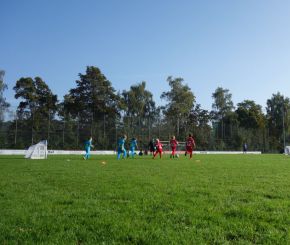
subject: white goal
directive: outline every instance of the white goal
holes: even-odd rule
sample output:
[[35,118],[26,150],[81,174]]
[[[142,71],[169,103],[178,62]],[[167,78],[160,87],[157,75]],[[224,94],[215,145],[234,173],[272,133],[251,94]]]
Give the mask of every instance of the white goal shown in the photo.
[[44,140],[36,144],[29,147],[30,148],[26,151],[25,158],[30,159],[47,159],[47,142],[48,141]]
[[290,155],[290,146],[286,146],[285,149],[284,153],[286,154],[284,155]]
[[[171,150],[170,141],[160,141],[163,145],[163,151],[166,153],[171,153]],[[185,151],[186,147],[184,146],[186,146],[186,142],[178,142],[179,144],[177,145],[176,152],[177,153],[179,154]]]

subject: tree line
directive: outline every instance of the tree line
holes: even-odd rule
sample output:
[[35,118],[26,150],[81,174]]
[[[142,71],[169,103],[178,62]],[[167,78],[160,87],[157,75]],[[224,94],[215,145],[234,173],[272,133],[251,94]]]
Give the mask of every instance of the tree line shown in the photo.
[[205,110],[196,101],[196,97],[191,89],[182,78],[175,78],[170,76],[166,79],[171,89],[161,94],[161,98],[166,100],[166,106],[157,106],[150,91],[146,87],[145,81],[133,85],[127,90],[118,93],[99,68],[92,66],[87,66],[85,74],[79,73],[79,79],[75,81],[75,85],[60,101],[41,77],[23,77],[17,80],[14,87],[15,97],[19,102],[17,109],[10,120],[4,120],[4,115],[10,110],[4,94],[7,87],[4,81],[5,72],[0,70],[0,148],[24,148],[43,139],[48,139],[50,149],[81,149],[85,139],[92,135],[96,149],[115,149],[117,138],[122,134],[138,138],[140,147],[145,148],[152,137],[168,140],[174,134],[178,140],[184,140],[189,132],[194,135],[199,150],[240,150],[243,143],[247,143],[250,150],[257,150],[265,152],[280,152],[284,150],[284,145],[290,142],[289,125],[290,120],[289,113],[290,103],[289,99],[278,92],[268,99],[265,114],[262,107],[252,100],[245,100],[234,106],[232,95],[228,89],[218,87],[212,94],[212,110]]

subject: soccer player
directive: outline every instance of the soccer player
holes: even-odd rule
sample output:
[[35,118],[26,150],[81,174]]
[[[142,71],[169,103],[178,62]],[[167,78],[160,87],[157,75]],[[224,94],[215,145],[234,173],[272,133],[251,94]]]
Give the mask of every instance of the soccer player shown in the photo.
[[151,139],[148,145],[149,149],[151,155],[154,154],[154,153],[156,149],[154,141],[154,139]]
[[121,154],[123,154],[123,158],[125,158],[127,154],[125,147],[126,135],[124,135],[120,138],[119,139],[117,143],[118,144],[117,155],[117,159],[119,160],[121,156]]
[[144,156],[142,155],[144,154],[142,149],[139,150],[141,151],[137,154],[140,156]]
[[243,146],[243,153],[246,154],[248,149],[248,147],[247,143],[244,143]]
[[175,151],[176,153],[176,147],[177,149],[178,142],[175,138],[175,136],[172,136],[171,141],[170,139],[170,144],[172,151],[171,156],[170,154],[170,158],[174,158],[176,154]]
[[156,139],[155,145],[156,149],[153,155],[153,160],[158,153],[159,153],[161,159],[162,155],[162,146],[163,146],[161,142],[160,143],[159,139]]
[[84,144],[85,152],[86,152],[83,158],[85,160],[89,159],[90,155],[90,149],[95,146],[92,145],[92,137],[90,137],[90,139],[84,142],[86,143]]
[[186,147],[185,156],[186,156],[188,152],[190,154],[190,158],[192,158],[192,154],[193,150],[196,146],[195,142],[191,134],[190,133],[186,141]]
[[135,150],[138,146],[137,143],[137,139],[136,138],[132,138],[130,142],[130,150],[131,156],[133,159],[135,154]]

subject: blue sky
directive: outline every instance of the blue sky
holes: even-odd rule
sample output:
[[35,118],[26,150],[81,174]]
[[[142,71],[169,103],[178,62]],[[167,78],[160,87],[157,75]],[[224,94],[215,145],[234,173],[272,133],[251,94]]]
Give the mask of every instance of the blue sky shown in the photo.
[[12,89],[18,79],[24,76],[40,76],[47,82],[54,93],[58,94],[60,100],[74,86],[79,73],[84,73],[87,65],[98,66],[111,82],[116,90],[129,89],[130,85],[143,81],[147,81],[147,88],[152,91],[157,104],[166,103],[160,100],[161,93],[169,89],[166,80],[167,76],[182,77],[191,88],[198,102],[206,109],[211,109],[213,91],[219,86],[229,89],[233,96],[234,104],[250,98],[265,107],[266,100],[278,91],[290,98],[290,1],[286,0],[166,0],[138,0],[82,0],[25,0],[0,0],[0,69],[6,70],[5,81],[10,89],[4,93],[12,105],[18,104],[13,98],[14,94]]

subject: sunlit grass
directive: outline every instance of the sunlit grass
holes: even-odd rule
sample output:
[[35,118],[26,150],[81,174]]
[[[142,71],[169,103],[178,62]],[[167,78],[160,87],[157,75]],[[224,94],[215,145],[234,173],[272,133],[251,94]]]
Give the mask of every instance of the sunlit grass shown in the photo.
[[182,156],[178,159],[170,159],[167,155],[161,160],[147,157],[117,161],[114,156],[93,156],[89,161],[84,161],[78,156],[59,156],[51,157],[47,160],[26,160],[21,157],[0,157],[0,243],[93,243],[112,244],[116,243],[149,244],[195,244],[200,243],[217,244],[238,243],[245,244],[249,243],[290,244],[290,158],[282,155],[197,155],[191,160]]

